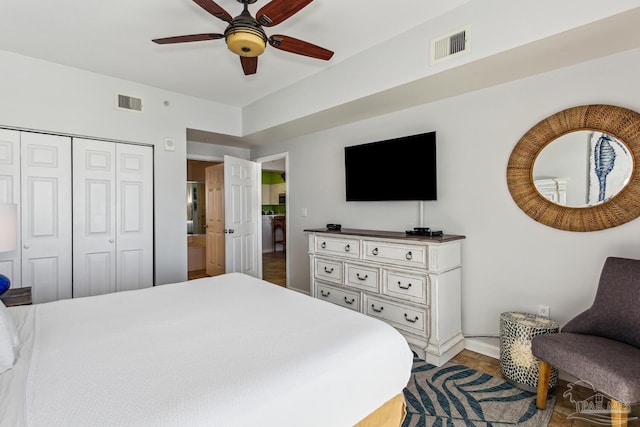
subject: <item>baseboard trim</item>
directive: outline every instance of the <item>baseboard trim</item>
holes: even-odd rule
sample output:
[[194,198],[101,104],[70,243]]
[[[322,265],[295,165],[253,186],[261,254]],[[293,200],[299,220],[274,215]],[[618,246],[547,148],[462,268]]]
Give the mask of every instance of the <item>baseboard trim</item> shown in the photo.
[[480,338],[465,338],[464,345],[465,349],[479,353],[496,359],[500,359],[500,352],[499,337],[482,337]]

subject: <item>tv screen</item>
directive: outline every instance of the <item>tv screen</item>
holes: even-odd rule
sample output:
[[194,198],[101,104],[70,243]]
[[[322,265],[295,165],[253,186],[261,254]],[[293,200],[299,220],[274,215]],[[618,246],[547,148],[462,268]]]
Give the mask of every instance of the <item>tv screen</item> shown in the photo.
[[420,134],[360,145],[345,147],[345,161],[346,201],[398,201],[421,200],[437,200],[436,159],[436,132]]

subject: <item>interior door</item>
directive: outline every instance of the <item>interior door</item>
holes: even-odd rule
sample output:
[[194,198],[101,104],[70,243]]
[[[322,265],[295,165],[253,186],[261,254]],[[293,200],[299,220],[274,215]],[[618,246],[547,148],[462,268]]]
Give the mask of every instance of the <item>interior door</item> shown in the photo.
[[22,258],[22,287],[32,287],[32,299],[34,304],[72,297],[72,255],[71,154],[71,141],[69,137],[23,132],[21,136],[21,202]]
[[259,237],[261,216],[259,214],[258,190],[261,182],[260,178],[261,164],[229,156],[224,156],[224,200],[226,237],[225,242],[225,262],[226,272],[241,272],[259,278]]
[[206,215],[206,269],[207,275],[212,276],[220,275],[225,273],[225,213],[224,208],[225,204],[224,197],[224,164],[217,164],[219,165],[210,166],[205,169],[205,193]]
[[115,177],[116,187],[116,258],[117,272],[116,291],[140,289],[153,286],[153,237],[154,233],[153,210],[153,147],[120,143],[116,143],[116,173]]
[[[0,129],[0,203],[5,204],[16,204],[19,206],[18,211],[18,228],[20,231],[20,138],[20,131]],[[4,275],[10,279],[11,283],[11,288],[18,288],[22,286],[21,275],[21,250],[20,233],[18,233],[18,240],[16,250],[8,252],[0,252],[0,274]]]
[[74,297],[81,297],[116,292],[116,212],[115,195],[116,191],[115,174],[116,169],[115,144],[110,142],[81,139],[74,139],[73,146],[73,246],[74,250],[73,255]]
[[73,199],[74,280],[73,293],[75,298],[153,286],[153,152],[151,147],[75,138],[73,142]]

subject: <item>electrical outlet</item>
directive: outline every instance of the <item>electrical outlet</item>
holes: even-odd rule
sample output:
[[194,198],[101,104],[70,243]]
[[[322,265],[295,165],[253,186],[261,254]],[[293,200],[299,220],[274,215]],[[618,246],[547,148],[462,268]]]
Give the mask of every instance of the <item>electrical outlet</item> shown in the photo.
[[539,305],[538,312],[539,315],[545,317],[549,317],[550,315],[550,307],[545,305]]

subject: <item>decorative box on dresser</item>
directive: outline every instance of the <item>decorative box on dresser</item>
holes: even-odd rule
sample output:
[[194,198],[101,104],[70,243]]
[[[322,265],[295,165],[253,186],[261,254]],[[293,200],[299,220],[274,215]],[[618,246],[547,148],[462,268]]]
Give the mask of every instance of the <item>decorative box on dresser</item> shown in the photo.
[[392,325],[404,335],[413,351],[429,363],[440,366],[464,349],[463,336],[461,330],[461,242],[464,236],[446,235],[435,237],[408,235],[402,232],[344,229],[338,231],[323,229],[304,230],[309,233],[310,276],[312,296],[380,319]]

